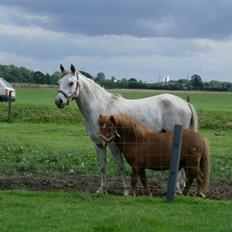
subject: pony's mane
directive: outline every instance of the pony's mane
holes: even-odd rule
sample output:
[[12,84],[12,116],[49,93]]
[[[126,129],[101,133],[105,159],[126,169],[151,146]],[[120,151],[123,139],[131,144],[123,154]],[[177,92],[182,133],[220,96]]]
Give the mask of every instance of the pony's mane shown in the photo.
[[128,129],[128,130],[132,137],[137,138],[135,139],[143,140],[147,138],[148,134],[153,133],[153,131],[146,127],[139,121],[134,118],[127,116],[129,115],[122,114],[120,115],[113,115],[115,119],[116,123],[116,126],[120,128],[124,128]]

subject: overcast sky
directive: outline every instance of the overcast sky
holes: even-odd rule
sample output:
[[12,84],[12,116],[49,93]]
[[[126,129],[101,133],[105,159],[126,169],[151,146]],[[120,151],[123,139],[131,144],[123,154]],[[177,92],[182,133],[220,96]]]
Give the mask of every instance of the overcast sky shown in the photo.
[[185,78],[195,73],[201,75],[204,81],[213,80],[232,81],[232,0],[116,0],[68,0],[64,1],[50,0],[0,0],[0,64],[12,64],[51,73],[57,70],[60,63],[67,67],[72,63],[79,69],[87,71],[93,75],[101,71],[105,73],[107,77],[128,78],[132,77],[149,81],[157,81],[160,76],[168,75],[173,79]]

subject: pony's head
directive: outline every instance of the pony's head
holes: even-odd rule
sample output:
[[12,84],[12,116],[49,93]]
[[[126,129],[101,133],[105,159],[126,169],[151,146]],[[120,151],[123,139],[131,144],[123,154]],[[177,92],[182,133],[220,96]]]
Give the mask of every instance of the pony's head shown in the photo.
[[73,64],[72,66],[71,64],[70,71],[66,71],[62,65],[60,65],[61,74],[61,78],[58,83],[59,85],[59,89],[56,96],[55,103],[59,108],[63,108],[70,103],[69,102],[69,101],[75,99],[79,94],[79,81],[78,72],[75,68]]
[[100,147],[105,147],[117,137],[121,138],[117,131],[116,122],[116,120],[114,116],[113,115],[109,116],[101,115],[101,113],[98,120],[98,124],[100,129],[100,133],[97,144]]

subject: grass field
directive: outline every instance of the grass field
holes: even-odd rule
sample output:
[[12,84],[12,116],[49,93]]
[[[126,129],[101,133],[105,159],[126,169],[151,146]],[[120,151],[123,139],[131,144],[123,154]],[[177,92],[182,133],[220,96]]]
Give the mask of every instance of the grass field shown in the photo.
[[[174,204],[166,204],[164,198],[151,198],[145,197],[127,198],[115,196],[98,196],[89,193],[41,192],[11,191],[0,191],[0,231],[116,231],[203,231],[232,232],[232,226],[231,222],[232,216],[231,211],[232,201],[224,201],[203,200],[186,197],[178,197]],[[11,123],[5,122],[6,116],[6,104],[0,104],[0,175],[71,175],[76,176],[80,174],[89,175],[98,175],[98,169],[96,155],[91,142],[86,134],[82,117],[74,103],[64,110],[58,110],[54,104],[54,98],[57,90],[53,88],[17,88],[17,100],[13,105],[13,118]],[[190,93],[190,98],[199,113],[200,121],[200,132],[209,139],[211,147],[212,170],[211,180],[215,181],[232,182],[232,146],[231,142],[232,134],[232,94]],[[121,91],[122,95],[127,98],[138,98],[154,95],[157,93],[145,92],[127,92]],[[115,165],[111,155],[108,155],[108,175],[113,177],[117,174]],[[187,93],[181,92],[176,94],[186,99]],[[163,175],[148,173],[162,179]],[[129,176],[131,170],[127,164],[127,171]]]
[[[57,109],[54,103],[54,99],[56,92],[56,88],[17,88],[17,100],[13,105],[13,123],[6,123],[2,122],[0,125],[1,130],[0,151],[0,173],[7,174],[27,173],[38,174],[76,173],[93,174],[97,174],[96,156],[92,144],[86,134],[82,117],[74,102],[63,110]],[[232,176],[231,170],[232,160],[232,144],[231,146],[232,126],[232,94],[228,93],[215,94],[209,93],[197,93],[173,92],[181,97],[186,98],[188,94],[192,102],[198,110],[201,123],[201,133],[208,137],[211,145],[212,155],[212,176],[214,180],[231,180]],[[137,98],[150,96],[155,94],[149,91],[145,92],[137,91],[122,91],[121,94],[127,98]],[[109,163],[109,174],[114,176],[116,172],[114,163],[111,156],[107,156]],[[1,103],[0,114],[3,122],[5,115],[4,110],[5,105]]]
[[[57,89],[55,88],[35,88],[17,87],[17,101],[13,105],[13,118],[15,122],[32,122],[39,123],[43,122],[46,123],[50,122],[63,123],[68,122],[69,124],[79,122],[83,123],[83,119],[78,110],[76,110],[76,105],[72,104],[64,110],[57,109],[54,103]],[[174,92],[173,93],[185,99],[190,95],[190,100],[196,108],[199,114],[200,127],[206,129],[213,129],[222,130],[232,129],[232,93],[218,93],[214,94],[210,93],[196,93]],[[161,92],[153,91],[155,92],[147,91],[142,92],[140,91],[122,91],[112,90],[115,92],[127,98],[132,99],[146,97],[159,94]],[[0,106],[0,121],[6,120],[6,104],[2,103]]]
[[15,231],[20,232],[31,231],[49,232],[56,231],[67,231],[100,232],[113,231],[117,232],[136,231],[155,231],[164,232],[168,231],[189,232],[231,232],[232,226],[232,216],[231,211],[232,205],[232,201],[216,201],[195,199],[187,197],[178,197],[176,201],[172,204],[167,204],[164,198],[137,197],[97,196],[93,194],[83,193],[65,193],[63,192],[53,193],[6,191],[0,192],[0,218],[1,232],[8,232]]
[[[87,174],[94,175],[98,174],[98,169],[96,156],[93,145],[86,133],[83,124],[72,124],[36,123],[24,123],[1,123],[1,133],[5,135],[0,139],[0,173],[5,174],[34,174],[38,175],[77,174]],[[224,131],[219,134],[215,135],[215,131],[211,130],[202,130],[202,134],[208,137],[211,144],[212,162],[212,179],[218,181],[232,181],[232,147],[231,143],[232,131]],[[108,174],[111,176],[117,174],[116,167],[110,153],[107,157],[108,161]],[[129,165],[127,167],[128,173],[130,170]]]

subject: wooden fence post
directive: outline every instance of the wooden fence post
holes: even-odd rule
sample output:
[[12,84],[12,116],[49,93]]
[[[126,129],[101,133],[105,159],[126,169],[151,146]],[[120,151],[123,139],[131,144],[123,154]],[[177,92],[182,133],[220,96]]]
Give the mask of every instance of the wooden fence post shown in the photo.
[[174,201],[176,192],[176,186],[178,171],[179,167],[180,155],[182,140],[183,130],[183,126],[178,124],[176,124],[174,129],[173,140],[171,155],[170,164],[169,178],[168,181],[167,198],[166,199],[168,203],[170,203]]
[[12,101],[11,97],[12,95],[12,91],[9,92],[8,105],[8,112],[7,121],[10,122],[11,120],[11,109]]

